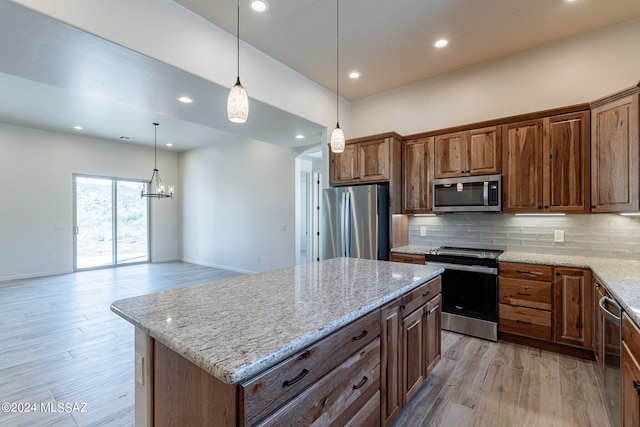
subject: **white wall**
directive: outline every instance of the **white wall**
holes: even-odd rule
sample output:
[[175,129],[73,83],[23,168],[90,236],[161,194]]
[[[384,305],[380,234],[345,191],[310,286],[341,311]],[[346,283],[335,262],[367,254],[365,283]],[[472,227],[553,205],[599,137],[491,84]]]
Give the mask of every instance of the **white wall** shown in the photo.
[[411,134],[553,108],[588,102],[637,84],[640,79],[640,20],[632,21],[527,51],[443,76],[376,95],[354,102],[351,107],[351,119],[352,133],[349,137],[364,136],[393,130],[403,135]]
[[[50,132],[0,123],[0,280],[70,272],[73,268],[73,173],[149,180],[153,167],[153,149],[120,143]],[[178,208],[180,201],[179,196],[171,200],[153,200],[151,214],[152,261],[177,260],[178,221]],[[158,165],[164,181],[177,183],[177,154],[159,150],[158,155]],[[49,261],[53,254],[55,261]]]
[[212,142],[209,146],[181,153],[179,157],[179,164],[182,199],[181,221],[182,227],[181,256],[184,261],[243,272],[264,271],[293,265],[295,258],[294,227],[295,205],[295,151],[259,141],[238,139],[229,141]]

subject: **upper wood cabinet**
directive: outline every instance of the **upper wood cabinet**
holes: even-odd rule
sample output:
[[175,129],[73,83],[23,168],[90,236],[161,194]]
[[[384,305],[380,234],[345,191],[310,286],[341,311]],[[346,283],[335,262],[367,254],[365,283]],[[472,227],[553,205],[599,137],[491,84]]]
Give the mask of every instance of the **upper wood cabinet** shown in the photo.
[[570,213],[584,213],[590,211],[590,115],[588,111],[550,117],[543,119],[543,159],[542,163],[543,171],[543,209],[550,211],[560,211]]
[[594,103],[591,114],[591,131],[592,137],[591,160],[591,207],[593,212],[617,212],[639,210],[639,128],[640,124],[637,87],[633,89],[636,93],[624,97],[612,96],[612,100],[605,99]]
[[400,169],[400,136],[395,134],[385,134],[376,136],[347,141],[345,145],[345,150],[341,153],[330,152],[330,185],[334,186],[389,181],[392,177],[395,168]]
[[401,137],[397,133],[388,133],[350,140],[346,142],[344,151],[340,153],[329,152],[329,181],[331,186],[383,183],[388,183],[388,187],[390,214],[396,214],[402,212],[401,196],[402,192],[401,149]]
[[525,211],[536,211],[542,208],[542,181],[541,177],[542,147],[542,120],[537,120],[516,123],[503,126],[503,180],[502,184],[503,194],[503,212],[510,213]]
[[500,140],[501,136],[496,127],[484,128],[435,136],[435,178],[445,178],[476,175],[499,174],[501,170],[501,157]]
[[434,137],[429,137],[413,140],[405,141],[403,145],[403,166],[402,170],[403,184],[403,213],[407,214],[420,213],[431,213],[433,195],[432,194],[433,173],[434,169]]
[[590,208],[589,185],[589,146],[589,111],[584,111],[505,125],[503,127],[503,211],[507,213],[528,212],[560,212],[577,213],[588,212]]

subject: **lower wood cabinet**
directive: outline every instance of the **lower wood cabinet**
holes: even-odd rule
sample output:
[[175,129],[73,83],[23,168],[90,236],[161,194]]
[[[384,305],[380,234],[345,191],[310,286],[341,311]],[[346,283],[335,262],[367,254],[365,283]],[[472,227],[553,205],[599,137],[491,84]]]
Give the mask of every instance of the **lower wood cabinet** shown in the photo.
[[382,382],[381,389],[381,410],[383,425],[390,426],[401,410],[411,399],[441,358],[441,278],[438,277],[390,303],[382,309],[382,323],[381,331],[383,345],[381,355]]
[[593,295],[590,270],[517,263],[500,263],[499,278],[499,330],[502,338],[565,353],[591,358],[593,357],[592,337]]
[[622,427],[636,427],[640,426],[640,330],[636,324],[630,319],[626,313],[623,313],[622,324]]
[[591,343],[592,337],[592,304],[591,273],[589,269],[561,268],[555,267],[555,305],[554,309],[555,321],[555,342],[589,349],[593,348]]

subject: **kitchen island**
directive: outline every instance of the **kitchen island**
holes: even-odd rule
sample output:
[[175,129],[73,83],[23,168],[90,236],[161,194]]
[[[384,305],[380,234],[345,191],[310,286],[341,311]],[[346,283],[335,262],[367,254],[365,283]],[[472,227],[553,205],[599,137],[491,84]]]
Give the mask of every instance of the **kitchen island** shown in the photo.
[[[412,293],[415,288],[426,289],[422,296],[439,294],[437,278],[444,270],[424,266],[348,258],[340,258],[117,301],[112,304],[113,311],[136,326],[136,425],[226,425],[279,424],[299,410],[309,411],[305,403],[328,390],[355,390],[354,396],[335,395],[333,407],[325,398],[316,418],[330,417],[336,422],[360,409],[372,412],[379,408],[381,352],[389,350],[381,336],[380,307]],[[341,381],[353,374],[359,380],[347,388]]]

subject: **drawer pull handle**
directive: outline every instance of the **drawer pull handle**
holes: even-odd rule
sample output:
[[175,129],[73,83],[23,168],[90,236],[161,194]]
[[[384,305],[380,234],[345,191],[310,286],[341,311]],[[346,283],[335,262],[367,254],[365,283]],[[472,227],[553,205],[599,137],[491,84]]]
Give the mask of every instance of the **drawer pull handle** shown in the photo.
[[362,339],[368,335],[368,331],[366,330],[365,330],[358,336],[353,337],[353,341],[357,341]]
[[527,324],[531,324],[533,322],[528,321],[524,321],[519,319],[515,320],[519,323]]
[[638,396],[640,396],[640,383],[633,381],[633,386]]
[[517,273],[528,275],[536,276],[541,274],[540,272],[530,271],[521,270],[517,270]]
[[426,291],[426,292],[422,294],[422,297],[425,297],[429,295],[430,293],[430,291]]
[[366,376],[364,376],[359,384],[355,385],[353,385],[353,390],[357,390],[364,386],[367,381],[368,381],[368,377]]
[[529,296],[533,295],[531,293],[527,293],[517,292],[517,295],[525,296]]
[[309,372],[307,369],[303,369],[299,375],[293,379],[291,380],[286,380],[283,382],[283,386],[287,387],[295,384],[304,378]]
[[430,315],[434,313],[438,308],[439,307],[435,307],[433,308],[427,312],[427,315]]

